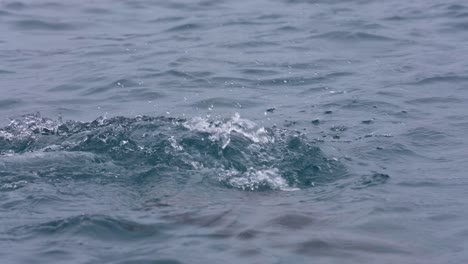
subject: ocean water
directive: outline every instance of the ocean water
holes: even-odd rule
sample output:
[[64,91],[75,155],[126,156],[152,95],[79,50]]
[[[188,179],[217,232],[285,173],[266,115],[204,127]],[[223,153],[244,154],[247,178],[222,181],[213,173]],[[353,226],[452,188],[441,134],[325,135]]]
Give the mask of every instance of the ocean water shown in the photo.
[[192,0],[87,0],[81,1],[29,0],[20,1],[0,0],[0,263],[7,263],[401,263],[468,263],[468,246],[468,3],[460,0],[240,0],[236,1]]

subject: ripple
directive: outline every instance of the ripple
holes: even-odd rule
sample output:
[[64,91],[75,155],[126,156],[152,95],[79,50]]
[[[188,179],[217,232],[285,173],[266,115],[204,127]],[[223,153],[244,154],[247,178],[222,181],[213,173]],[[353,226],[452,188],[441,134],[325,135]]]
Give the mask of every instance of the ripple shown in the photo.
[[27,3],[18,1],[14,1],[4,4],[4,8],[17,11],[28,10],[32,9],[33,8],[40,8],[51,9],[62,8],[66,6],[61,3],[53,2],[51,1],[38,3],[36,2]]
[[7,9],[16,10],[21,10],[27,8],[27,5],[22,2],[16,1],[12,1],[14,2],[9,2],[5,4],[4,3],[4,7]]
[[249,100],[233,99],[226,98],[222,97],[217,97],[219,98],[212,98],[201,100],[192,104],[193,108],[194,107],[205,109],[222,108],[249,108],[256,107],[262,104],[259,103],[261,102]]
[[411,104],[442,104],[446,105],[453,104],[458,104],[465,103],[467,99],[461,99],[457,97],[429,97],[425,98],[419,98],[411,100],[406,101],[406,103]]
[[135,258],[128,259],[124,261],[119,261],[115,263],[122,264],[183,264],[183,262],[181,262],[175,259],[152,259],[154,258],[147,259],[139,257],[133,257]]
[[139,88],[141,89],[133,89],[129,91],[119,93],[108,98],[108,100],[110,100],[118,102],[131,102],[135,100],[139,100],[150,101],[160,99],[166,96],[161,93],[152,91],[148,89],[144,88]]
[[413,144],[413,145],[423,147],[427,147],[436,146],[440,144],[446,145],[448,141],[444,140],[447,139],[448,135],[439,131],[432,129],[424,127],[419,127],[408,130],[404,135],[408,137]]
[[279,73],[278,71],[271,70],[257,69],[253,68],[251,69],[243,69],[239,71],[243,74],[257,76],[268,76],[280,74]]
[[[464,31],[468,30],[468,22],[462,22],[460,23],[455,23],[451,25],[452,27],[453,28],[459,30]],[[467,15],[465,16],[468,16],[468,12]]]
[[462,13],[458,13],[454,16],[456,17],[459,18],[468,18],[468,12],[460,12]]
[[191,213],[187,213],[168,215],[164,216],[162,219],[169,220],[173,223],[181,224],[186,225],[193,225],[199,227],[212,228],[216,227],[220,227],[232,224],[232,210],[222,210],[215,213],[211,213],[200,215],[195,214]]
[[260,23],[252,20],[246,19],[237,19],[235,20],[234,20],[223,23],[223,27],[238,26],[256,26],[263,25],[263,23]]
[[229,48],[239,49],[254,48],[262,48],[274,46],[278,46],[279,45],[275,42],[269,41],[247,41],[238,43],[225,44],[220,47]]
[[11,13],[7,11],[3,10],[0,9],[0,16],[7,16],[11,15]]
[[466,82],[468,81],[468,77],[467,76],[453,75],[448,75],[444,76],[437,76],[425,78],[415,82],[409,83],[406,84],[413,85],[422,85],[431,84],[450,83],[461,83]]
[[386,174],[378,173],[374,173],[370,175],[365,175],[361,177],[361,181],[355,184],[353,188],[358,189],[366,188],[375,186],[383,184],[387,182],[390,178],[390,176]]
[[112,90],[116,90],[120,89],[136,87],[140,85],[139,84],[129,79],[120,79],[118,80],[113,82],[109,84],[102,86],[88,89],[87,91],[82,94],[85,95],[94,95],[106,92]]
[[446,7],[447,10],[459,11],[468,9],[467,7],[461,4],[448,4]]
[[48,91],[55,92],[67,92],[72,91],[84,89],[82,88],[84,87],[76,84],[63,84],[55,87],[53,87],[48,89]]
[[301,30],[297,27],[293,26],[281,26],[283,27],[279,27],[275,30],[279,31],[290,32],[297,32]]
[[377,111],[386,111],[391,110],[396,111],[401,109],[401,107],[395,104],[384,101],[371,100],[363,99],[344,99],[340,100],[336,100],[332,103],[323,104],[322,106],[325,108],[340,108],[348,110]]
[[274,86],[278,85],[287,86],[302,86],[306,85],[319,83],[323,82],[327,80],[327,77],[315,77],[311,78],[303,77],[287,77],[283,78],[278,78],[262,80],[258,83],[261,85],[264,86]]
[[60,31],[73,30],[78,29],[78,26],[76,25],[71,24],[63,22],[51,22],[42,20],[34,19],[28,19],[26,20],[20,20],[13,22],[13,25],[17,28],[23,30],[43,30]]
[[311,38],[318,38],[331,40],[336,41],[372,41],[376,42],[385,41],[385,42],[390,41],[394,41],[394,39],[387,37],[375,34],[360,32],[356,32],[336,31],[332,31],[334,32],[329,32],[312,36]]
[[17,99],[7,99],[3,100],[0,100],[0,109],[9,109],[13,107],[17,107],[18,105],[22,104],[22,101]]
[[299,93],[302,95],[312,94],[323,93],[329,91],[331,88],[327,86],[317,86],[319,87],[315,87],[309,88]]
[[174,22],[183,20],[186,18],[179,16],[167,16],[169,17],[156,18],[158,19],[151,20],[148,22],[153,23],[159,23]]
[[195,30],[202,28],[203,27],[199,24],[193,23],[187,23],[172,27],[166,30],[166,32],[181,32]]
[[353,256],[357,252],[362,251],[367,253],[380,254],[403,254],[405,255],[410,253],[400,245],[390,243],[383,241],[379,241],[374,239],[366,238],[366,241],[361,241],[358,239],[349,240],[333,239],[311,239],[297,245],[296,251],[297,253],[311,256],[335,256],[348,257]]
[[276,218],[271,221],[274,225],[285,228],[294,230],[298,230],[306,228],[310,225],[312,225],[315,221],[314,219],[304,215],[296,214],[285,214],[281,216]]
[[241,232],[237,235],[237,238],[241,240],[252,240],[259,237],[261,235],[265,233],[263,232],[258,230],[248,229]]
[[151,79],[157,77],[175,77],[187,79],[196,81],[199,80],[203,80],[202,78],[208,77],[209,76],[214,74],[212,72],[202,71],[185,71],[173,70],[169,70],[167,71],[161,72],[157,72],[144,75],[143,78],[147,78]]
[[94,8],[86,8],[82,9],[82,12],[92,14],[105,15],[113,13],[108,9],[104,8],[92,7]]
[[368,157],[373,157],[378,159],[382,161],[397,160],[403,160],[412,157],[423,158],[424,156],[419,153],[414,151],[406,145],[401,143],[386,143],[382,142],[376,148],[369,151],[365,154]]

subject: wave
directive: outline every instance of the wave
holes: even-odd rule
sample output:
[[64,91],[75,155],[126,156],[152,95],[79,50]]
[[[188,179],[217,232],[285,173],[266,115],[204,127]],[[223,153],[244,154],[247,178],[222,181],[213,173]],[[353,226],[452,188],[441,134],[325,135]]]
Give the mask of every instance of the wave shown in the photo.
[[55,120],[41,117],[40,114],[31,114],[13,120],[5,127],[0,129],[0,172],[18,177],[0,177],[0,184],[10,184],[20,181],[35,181],[46,178],[60,179],[64,178],[78,180],[94,178],[115,179],[127,179],[140,182],[149,176],[160,179],[189,178],[195,175],[202,175],[208,182],[242,190],[296,190],[333,181],[346,175],[346,170],[339,161],[325,156],[318,146],[297,131],[263,127],[250,120],[242,118],[237,114],[230,118],[217,120],[199,117],[191,119],[141,116],[133,118],[120,117],[106,118],[102,117],[90,122]]

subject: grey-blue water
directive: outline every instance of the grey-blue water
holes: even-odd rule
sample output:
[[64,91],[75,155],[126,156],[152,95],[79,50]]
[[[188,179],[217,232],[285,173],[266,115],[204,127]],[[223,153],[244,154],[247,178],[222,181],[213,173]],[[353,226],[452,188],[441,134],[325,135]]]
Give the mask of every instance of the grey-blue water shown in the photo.
[[59,1],[53,0],[0,1],[0,263],[407,263],[468,263],[468,246],[468,2],[460,0],[274,0],[239,1],[141,0]]

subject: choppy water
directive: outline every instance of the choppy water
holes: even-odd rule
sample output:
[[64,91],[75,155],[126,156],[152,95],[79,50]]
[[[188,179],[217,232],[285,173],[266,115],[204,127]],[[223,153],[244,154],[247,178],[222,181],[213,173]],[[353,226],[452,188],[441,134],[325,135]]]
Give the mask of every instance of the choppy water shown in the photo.
[[463,263],[468,261],[468,175],[468,55],[468,4],[460,0],[391,1],[365,0],[152,1],[148,0],[56,1],[0,1],[0,254],[2,263],[396,263]]

